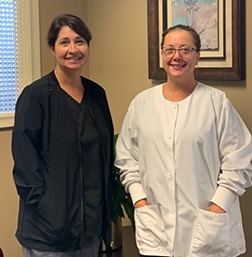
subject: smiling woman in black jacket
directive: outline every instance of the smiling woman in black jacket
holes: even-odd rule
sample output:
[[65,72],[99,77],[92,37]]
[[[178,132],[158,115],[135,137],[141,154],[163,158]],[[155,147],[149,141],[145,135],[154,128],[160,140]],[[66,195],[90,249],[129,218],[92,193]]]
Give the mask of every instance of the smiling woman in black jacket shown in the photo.
[[93,257],[98,255],[99,244],[101,236],[108,246],[110,242],[111,228],[112,177],[113,145],[113,126],[105,92],[98,84],[81,76],[81,69],[87,60],[91,33],[82,20],[75,16],[67,14],[56,17],[52,23],[48,35],[48,44],[56,60],[56,67],[53,71],[25,88],[19,98],[16,106],[15,123],[13,130],[12,146],[14,161],[13,175],[20,199],[20,205],[18,227],[16,235],[23,248],[24,257],[55,256],[59,257],[64,256]]

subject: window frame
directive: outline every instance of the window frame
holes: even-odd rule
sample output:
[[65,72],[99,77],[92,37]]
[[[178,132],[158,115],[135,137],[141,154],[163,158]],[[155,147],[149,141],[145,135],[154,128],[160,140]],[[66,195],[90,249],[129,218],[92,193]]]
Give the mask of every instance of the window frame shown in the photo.
[[[25,86],[29,84],[34,80],[41,76],[40,46],[40,37],[39,14],[39,0],[16,0],[17,10],[17,27],[18,39],[17,43],[19,51],[18,52],[18,74],[17,97],[19,96]],[[8,128],[13,127],[14,123],[14,111],[9,113],[0,113],[0,128]]]

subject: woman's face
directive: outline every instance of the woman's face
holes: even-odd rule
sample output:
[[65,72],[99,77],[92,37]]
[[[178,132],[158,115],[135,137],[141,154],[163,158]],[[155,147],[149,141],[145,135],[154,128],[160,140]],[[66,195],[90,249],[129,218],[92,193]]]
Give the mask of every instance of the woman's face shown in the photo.
[[62,27],[58,35],[58,37],[52,50],[52,52],[56,59],[57,65],[61,67],[63,69],[67,69],[72,70],[81,69],[84,64],[86,63],[88,56],[88,45],[85,39],[74,31],[69,27],[67,26],[63,26],[65,27]]
[[198,63],[199,59],[199,52],[195,51],[196,47],[193,42],[193,39],[189,32],[181,30],[176,30],[167,34],[164,39],[164,44],[162,50],[163,65],[165,70],[169,77],[178,78],[186,78],[184,79],[194,78],[194,71],[195,67]]

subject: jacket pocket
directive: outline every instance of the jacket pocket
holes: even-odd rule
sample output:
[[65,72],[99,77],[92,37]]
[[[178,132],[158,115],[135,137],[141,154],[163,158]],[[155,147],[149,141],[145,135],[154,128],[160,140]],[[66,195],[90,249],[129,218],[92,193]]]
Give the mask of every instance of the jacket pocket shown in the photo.
[[227,213],[218,214],[203,210],[198,210],[197,217],[195,221],[193,234],[191,246],[189,253],[189,257],[200,257],[204,256],[213,257],[227,257],[230,250],[230,226],[229,217]]
[[169,252],[170,253],[164,229],[164,223],[161,217],[160,211],[156,205],[149,205],[135,209],[135,214],[136,236],[136,243],[138,247],[140,254],[146,255],[150,255],[169,256]]

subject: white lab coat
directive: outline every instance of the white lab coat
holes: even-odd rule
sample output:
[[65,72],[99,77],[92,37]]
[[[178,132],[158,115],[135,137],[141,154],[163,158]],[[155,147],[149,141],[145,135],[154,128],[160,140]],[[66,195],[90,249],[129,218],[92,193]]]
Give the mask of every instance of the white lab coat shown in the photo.
[[[126,114],[116,147],[116,158],[115,165],[121,169],[121,180],[126,190],[130,193],[134,203],[146,197],[150,205],[135,210],[136,234],[137,245],[141,254],[146,255],[185,257],[231,257],[238,256],[245,252],[245,243],[239,204],[239,198],[251,184],[252,169],[251,168],[252,150],[251,135],[236,111],[224,93],[219,90],[199,82],[192,94],[182,101],[176,102],[171,102],[165,99],[162,92],[163,85],[159,85],[142,92],[133,99]],[[213,202],[225,210],[224,214],[210,213],[209,208],[210,202]]]

